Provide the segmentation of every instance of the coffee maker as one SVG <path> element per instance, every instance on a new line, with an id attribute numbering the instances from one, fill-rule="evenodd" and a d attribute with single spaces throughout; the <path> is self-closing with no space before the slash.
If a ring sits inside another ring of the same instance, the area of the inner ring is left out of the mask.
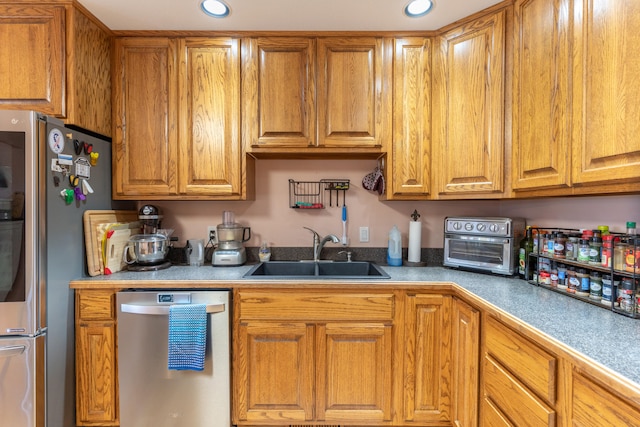
<path id="1" fill-rule="evenodd" d="M 223 214 L 223 222 L 216 227 L 216 234 L 217 246 L 212 255 L 212 266 L 238 266 L 246 263 L 246 251 L 243 244 L 251 238 L 251 231 L 249 227 L 245 227 L 235 222 L 233 212 L 225 211 Z"/>

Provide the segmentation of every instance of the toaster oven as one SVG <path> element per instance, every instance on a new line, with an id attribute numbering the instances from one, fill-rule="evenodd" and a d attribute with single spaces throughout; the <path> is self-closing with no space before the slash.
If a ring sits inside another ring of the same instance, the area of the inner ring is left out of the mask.
<path id="1" fill-rule="evenodd" d="M 504 275 L 514 275 L 517 271 L 519 243 L 524 236 L 525 226 L 525 219 L 517 218 L 489 217 L 446 217 L 444 223 L 444 266 L 487 272 Z"/>

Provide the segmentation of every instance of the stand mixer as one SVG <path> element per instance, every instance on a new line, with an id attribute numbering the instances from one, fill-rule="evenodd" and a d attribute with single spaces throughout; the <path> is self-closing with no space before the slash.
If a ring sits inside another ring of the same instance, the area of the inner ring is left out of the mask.
<path id="1" fill-rule="evenodd" d="M 246 263 L 246 252 L 243 243 L 247 241 L 251 238 L 251 231 L 249 227 L 244 227 L 234 221 L 234 214 L 226 210 L 223 214 L 223 223 L 216 226 L 216 232 L 217 246 L 212 255 L 212 266 L 237 266 Z"/>

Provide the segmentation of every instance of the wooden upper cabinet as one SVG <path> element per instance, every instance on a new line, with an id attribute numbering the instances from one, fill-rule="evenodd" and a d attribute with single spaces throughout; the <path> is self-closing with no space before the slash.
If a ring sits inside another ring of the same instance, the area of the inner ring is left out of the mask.
<path id="1" fill-rule="evenodd" d="M 113 198 L 131 198 L 167 196 L 177 194 L 177 44 L 175 40 L 162 38 L 122 38 L 115 41 L 113 106 L 114 134 L 112 154 L 113 158 Z"/>
<path id="2" fill-rule="evenodd" d="M 388 52 L 390 41 L 375 37 L 367 37 L 339 38 L 318 38 L 318 145 L 330 147 L 382 147 L 390 135 L 391 123 L 390 119 L 391 107 L 391 56 Z"/>
<path id="3" fill-rule="evenodd" d="M 65 6 L 35 6 L 31 4 L 21 4 L 7 5 L 0 5 L 0 42 L 2 46 L 0 53 L 0 104 L 1 108 L 32 109 L 47 114 L 59 116 L 65 114 L 65 53 L 66 49 L 65 24 Z"/>
<path id="4" fill-rule="evenodd" d="M 438 197 L 471 195 L 476 198 L 501 196 L 504 189 L 505 157 L 504 117 L 505 83 L 505 33 L 506 11 L 502 10 L 490 15 L 482 17 L 443 33 L 438 39 L 434 70 L 433 147 L 434 159 L 432 167 Z"/>
<path id="5" fill-rule="evenodd" d="M 219 196 L 220 195 L 241 196 L 241 179 L 242 153 L 240 141 L 240 63 L 239 40 L 228 38 L 212 39 L 196 38 L 179 40 L 178 49 L 181 58 L 179 65 L 179 163 L 178 190 L 180 194 Z"/>
<path id="6" fill-rule="evenodd" d="M 607 1 L 605 6 L 593 1 L 574 0 L 574 45 L 573 102 L 574 106 L 573 121 L 573 181 L 575 185 L 603 182 L 619 182 L 638 181 L 640 174 L 640 105 L 638 101 L 640 97 L 640 61 L 640 34 L 637 30 L 640 25 L 640 3 L 636 0 L 625 0 Z"/>
<path id="7" fill-rule="evenodd" d="M 569 0 L 516 0 L 514 10 L 514 32 L 513 109 L 512 186 L 515 191 L 543 188 L 557 188 L 568 187 L 571 183 L 571 124 L 570 67 Z"/>
<path id="8" fill-rule="evenodd" d="M 393 118 L 393 141 L 387 152 L 387 161 L 389 165 L 387 196 L 388 200 L 414 199 L 418 197 L 427 197 L 431 190 L 431 179 L 430 175 L 431 151 L 431 39 L 419 37 L 396 38 L 393 63 L 394 77 Z"/>
<path id="9" fill-rule="evenodd" d="M 392 41 L 381 37 L 263 37 L 243 41 L 243 75 L 242 80 L 243 118 L 243 134 L 247 151 L 255 155 L 276 153 L 285 154 L 359 153 L 380 154 L 391 135 L 391 117 Z"/>
<path id="10" fill-rule="evenodd" d="M 315 39 L 299 37 L 263 37 L 243 40 L 243 61 L 244 65 L 243 90 L 245 117 L 244 124 L 246 131 L 247 145 L 257 147 L 297 147 L 302 148 L 315 145 L 316 141 L 315 78 Z"/>

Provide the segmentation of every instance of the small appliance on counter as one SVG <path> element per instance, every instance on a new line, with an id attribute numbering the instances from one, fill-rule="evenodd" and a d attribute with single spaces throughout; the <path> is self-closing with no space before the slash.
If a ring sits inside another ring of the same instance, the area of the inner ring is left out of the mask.
<path id="1" fill-rule="evenodd" d="M 217 246 L 212 255 L 212 266 L 236 266 L 243 265 L 246 261 L 246 251 L 243 244 L 251 238 L 251 229 L 235 222 L 233 212 L 225 211 L 223 214 L 223 223 L 216 226 L 216 234 Z"/>
<path id="2" fill-rule="evenodd" d="M 514 275 L 517 271 L 518 245 L 524 234 L 526 220 L 519 218 L 485 217 L 446 217 L 444 224 L 444 266 L 469 269 L 505 275 Z"/>
<path id="3" fill-rule="evenodd" d="M 171 264 L 167 257 L 170 245 L 170 236 L 167 231 L 160 228 L 162 216 L 159 209 L 153 205 L 143 205 L 139 211 L 138 216 L 141 226 L 141 233 L 131 236 L 123 253 L 123 260 L 128 266 L 128 271 L 154 271 L 168 268 Z"/>

